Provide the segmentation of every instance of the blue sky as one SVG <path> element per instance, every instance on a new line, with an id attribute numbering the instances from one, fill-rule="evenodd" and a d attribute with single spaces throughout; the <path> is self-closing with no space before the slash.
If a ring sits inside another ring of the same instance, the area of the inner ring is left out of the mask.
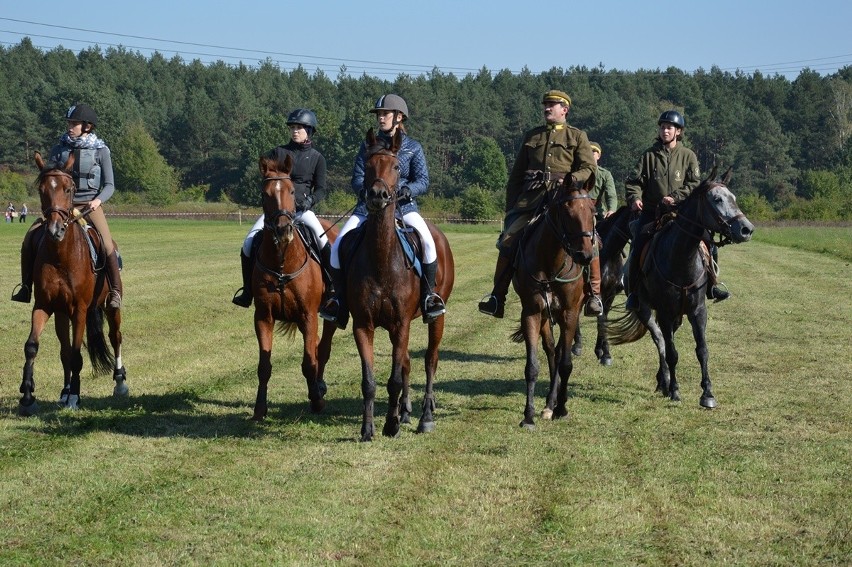
<path id="1" fill-rule="evenodd" d="M 4 1 L 0 17 L 0 43 L 8 48 L 28 35 L 36 46 L 48 49 L 61 45 L 76 52 L 90 45 L 121 45 L 147 55 L 156 49 L 169 58 L 178 53 L 184 60 L 254 64 L 269 57 L 287 70 L 300 64 L 310 72 L 320 68 L 333 79 L 342 65 L 357 76 L 364 72 L 389 80 L 401 73 L 418 74 L 435 68 L 461 76 L 480 69 L 541 72 L 554 67 L 584 66 L 629 71 L 674 67 L 690 72 L 715 66 L 726 71 L 779 73 L 793 80 L 804 67 L 829 75 L 852 63 L 852 1 L 828 0 L 812 4 L 785 0 L 765 2 L 742 0 L 659 2 L 558 2 L 422 0 L 416 2 L 379 0 L 304 0 L 300 2 L 203 2 L 198 0 L 74 3 L 48 1 L 35 3 Z"/>

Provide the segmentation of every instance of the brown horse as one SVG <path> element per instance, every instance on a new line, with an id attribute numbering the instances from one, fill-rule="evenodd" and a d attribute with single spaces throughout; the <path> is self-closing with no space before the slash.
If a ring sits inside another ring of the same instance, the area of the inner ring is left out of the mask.
<path id="1" fill-rule="evenodd" d="M 295 216 L 295 191 L 291 178 L 292 160 L 289 154 L 282 163 L 272 158 L 262 157 L 258 160 L 262 178 L 262 200 L 265 221 L 252 279 L 252 286 L 255 306 L 254 325 L 259 349 L 258 386 L 253 419 L 259 421 L 264 419 L 268 410 L 267 391 L 272 369 L 271 352 L 275 322 L 280 321 L 279 329 L 285 334 L 294 335 L 297 328 L 303 336 L 303 355 L 301 369 L 307 383 L 311 411 L 317 413 L 324 409 L 326 388 L 324 370 L 330 356 L 331 344 L 336 325 L 324 321 L 321 341 L 318 336 L 318 313 L 324 289 L 320 262 L 304 239 Z M 321 221 L 331 242 L 336 238 L 338 230 L 326 221 Z"/>
<path id="2" fill-rule="evenodd" d="M 112 369 L 115 382 L 114 395 L 127 395 L 126 372 L 121 361 L 121 311 L 108 307 L 105 302 L 109 290 L 103 272 L 92 258 L 84 228 L 75 212 L 73 201 L 76 188 L 71 172 L 74 164 L 73 152 L 63 167 L 48 167 L 38 152 L 34 159 L 40 171 L 37 181 L 44 221 L 37 230 L 42 232 L 35 258 L 33 275 L 34 295 L 30 334 L 25 344 L 25 363 L 20 391 L 23 395 L 18 406 L 21 415 L 34 415 L 38 410 L 35 395 L 34 364 L 39 347 L 39 337 L 52 314 L 59 343 L 64 376 L 64 385 L 60 398 L 60 406 L 77 410 L 80 397 L 80 373 L 83 363 L 81 349 L 85 330 L 87 347 L 94 374 L 105 373 Z M 104 314 L 108 323 L 112 353 L 108 348 L 103 332 Z M 91 243 L 99 253 L 104 248 L 97 238 L 92 238 Z"/>
<path id="3" fill-rule="evenodd" d="M 525 341 L 526 349 L 525 379 L 527 396 L 522 427 L 534 429 L 534 391 L 539 372 L 538 345 L 540 339 L 547 358 L 550 375 L 550 387 L 542 417 L 548 419 L 567 416 L 567 383 L 573 368 L 571 345 L 578 323 L 584 295 L 583 268 L 592 260 L 594 229 L 594 205 L 586 189 L 563 184 L 551 195 L 537 222 L 529 227 L 522 236 L 513 284 L 522 304 L 521 326 L 511 337 L 517 342 Z M 554 324 L 560 328 L 559 340 L 556 344 L 553 330 Z"/>
<path id="4" fill-rule="evenodd" d="M 361 441 L 371 441 L 375 433 L 373 412 L 376 392 L 373 343 L 376 327 L 387 329 L 392 346 L 392 369 L 387 385 L 389 397 L 388 412 L 383 434 L 387 436 L 398 436 L 401 423 L 409 423 L 411 410 L 409 395 L 410 356 L 408 348 L 411 322 L 420 312 L 421 280 L 409 262 L 398 237 L 396 209 L 400 175 L 397 154 L 402 140 L 398 131 L 388 148 L 379 141 L 371 128 L 367 134 L 364 187 L 368 216 L 360 229 L 362 233 L 351 232 L 344 242 L 341 257 L 346 258 L 347 287 L 346 291 L 353 322 L 353 333 L 362 363 L 362 392 L 364 400 Z M 418 433 L 433 431 L 435 425 L 433 413 L 435 408 L 433 385 L 439 357 L 438 349 L 444 331 L 444 314 L 428 324 L 428 345 L 425 357 L 426 385 Z M 449 299 L 454 283 L 454 259 L 445 235 L 432 224 L 427 223 L 437 248 L 438 264 L 435 291 L 445 300 Z"/>

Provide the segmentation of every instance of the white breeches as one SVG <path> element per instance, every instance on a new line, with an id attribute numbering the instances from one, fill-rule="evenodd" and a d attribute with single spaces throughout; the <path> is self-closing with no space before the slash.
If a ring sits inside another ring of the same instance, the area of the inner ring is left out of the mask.
<path id="1" fill-rule="evenodd" d="M 406 214 L 403 217 L 405 224 L 412 227 L 419 233 L 423 247 L 423 263 L 428 264 L 437 261 L 437 250 L 432 236 L 425 221 L 419 213 L 415 211 Z M 353 214 L 346 222 L 340 231 L 332 247 L 331 258 L 331 266 L 340 270 L 339 249 L 339 244 L 342 240 L 344 235 L 364 222 L 367 217 Z"/>
<path id="2" fill-rule="evenodd" d="M 300 213 L 296 212 L 295 219 L 302 222 L 312 230 L 320 242 L 322 248 L 328 244 L 328 239 L 323 228 L 318 219 L 313 211 L 307 210 Z M 250 256 L 252 240 L 256 233 L 263 229 L 264 219 L 264 215 L 261 215 L 250 229 L 242 245 L 242 252 L 246 257 Z"/>

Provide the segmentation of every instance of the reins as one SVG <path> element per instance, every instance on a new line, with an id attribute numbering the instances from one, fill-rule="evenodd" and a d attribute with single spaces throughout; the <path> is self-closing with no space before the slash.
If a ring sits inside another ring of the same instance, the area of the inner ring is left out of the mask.
<path id="1" fill-rule="evenodd" d="M 286 273 L 280 272 L 268 267 L 261 260 L 259 253 L 256 260 L 256 265 L 261 268 L 264 272 L 276 278 L 278 283 L 277 288 L 282 291 L 285 285 L 296 278 L 304 272 L 310 260 L 310 255 L 308 252 L 308 243 L 304 241 L 300 231 L 294 227 L 296 233 L 302 242 L 305 249 L 305 260 L 296 272 Z M 280 248 L 281 240 L 278 235 L 277 222 L 282 217 L 286 218 L 292 224 L 296 224 L 295 212 L 279 208 L 271 216 L 264 213 L 264 221 L 263 228 L 268 231 L 271 235 L 276 248 Z M 291 180 L 290 175 L 283 175 L 281 176 L 274 176 L 264 177 L 262 181 L 262 185 L 269 181 L 274 181 Z M 281 267 L 283 268 L 283 258 Z"/>

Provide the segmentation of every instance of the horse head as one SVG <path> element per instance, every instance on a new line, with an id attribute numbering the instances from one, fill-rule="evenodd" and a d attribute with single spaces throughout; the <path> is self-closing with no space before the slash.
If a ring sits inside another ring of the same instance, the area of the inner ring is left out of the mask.
<path id="1" fill-rule="evenodd" d="M 552 226 L 556 229 L 563 248 L 577 264 L 588 265 L 591 261 L 593 254 L 593 245 L 595 212 L 594 203 L 585 186 L 579 186 L 571 182 L 571 177 L 567 176 L 562 184 L 557 189 L 550 206 L 551 215 L 550 220 Z"/>
<path id="2" fill-rule="evenodd" d="M 396 200 L 399 187 L 400 169 L 397 154 L 402 142 L 402 136 L 400 131 L 396 132 L 390 141 L 376 136 L 374 130 L 370 127 L 365 142 L 365 159 L 364 192 L 365 203 L 370 213 L 378 213 Z"/>
<path id="3" fill-rule="evenodd" d="M 697 221 L 708 231 L 721 235 L 723 243 L 731 242 L 740 243 L 750 240 L 754 231 L 754 226 L 746 217 L 737 204 L 735 195 L 728 189 L 727 185 L 731 178 L 732 168 L 728 169 L 720 180 L 716 179 L 716 169 L 715 165 L 712 172 L 695 191 L 695 198 L 699 199 L 697 207 Z"/>
<path id="4" fill-rule="evenodd" d="M 54 164 L 46 163 L 38 151 L 34 155 L 36 164 L 40 171 L 36 183 L 37 183 L 47 234 L 57 242 L 62 241 L 65 235 L 67 226 L 73 221 L 73 201 L 76 187 L 72 173 L 75 160 L 73 152 L 69 154 L 68 160 L 60 166 Z"/>
<path id="5" fill-rule="evenodd" d="M 293 225 L 295 218 L 295 188 L 290 175 L 293 164 L 292 157 L 287 153 L 283 160 L 265 156 L 259 158 L 259 169 L 263 178 L 261 186 L 264 217 L 264 227 L 270 230 L 276 243 L 282 242 L 289 243 L 295 235 L 295 229 Z"/>

